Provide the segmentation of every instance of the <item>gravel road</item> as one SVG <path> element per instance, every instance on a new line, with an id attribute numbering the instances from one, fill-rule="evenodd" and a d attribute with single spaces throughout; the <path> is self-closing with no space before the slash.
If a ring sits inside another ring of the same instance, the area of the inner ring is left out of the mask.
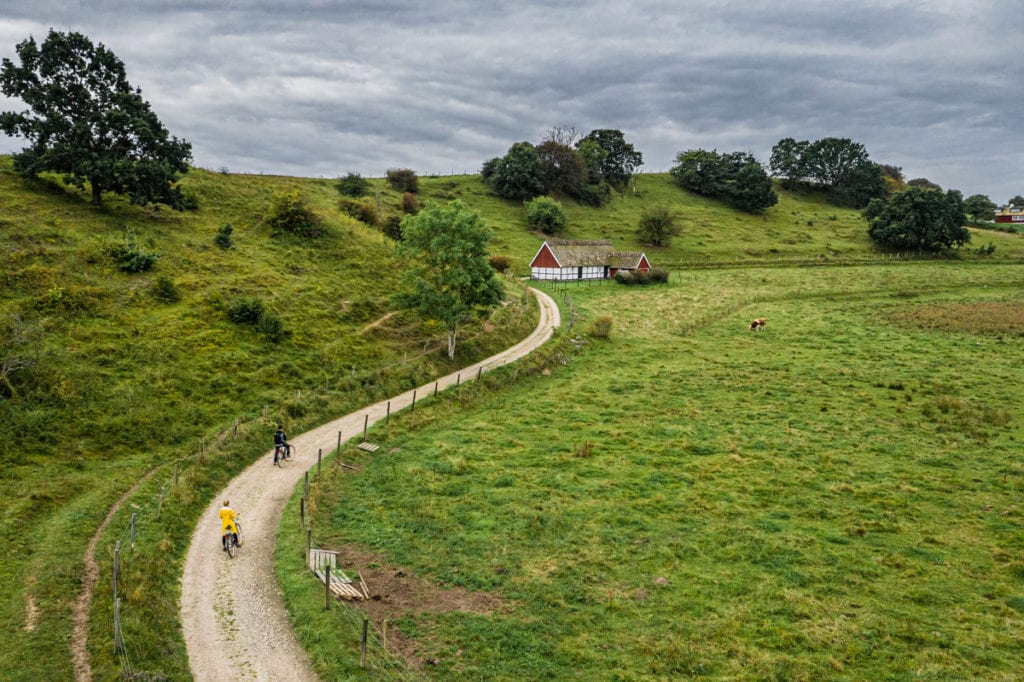
<path id="1" fill-rule="evenodd" d="M 345 441 L 361 434 L 368 415 L 370 425 L 386 417 L 387 399 L 290 439 L 295 448 L 293 459 L 282 468 L 272 467 L 272 449 L 228 484 L 211 502 L 203 514 L 192 537 L 182 577 L 180 611 L 192 676 L 198 681 L 251 680 L 317 680 L 307 655 L 295 639 L 273 570 L 274 540 L 285 504 L 306 471 L 316 463 L 318 449 L 331 452 L 337 445 L 339 431 Z M 507 350 L 437 381 L 440 389 L 454 385 L 459 374 L 463 383 L 475 379 L 480 368 L 485 372 L 523 357 L 547 341 L 561 322 L 556 303 L 544 293 L 531 288 L 540 305 L 540 321 L 531 336 Z M 220 547 L 220 524 L 217 513 L 223 500 L 229 500 L 239 516 L 243 546 L 230 560 Z M 390 399 L 392 412 L 411 405 L 413 390 Z M 419 397 L 434 389 L 434 381 L 416 389 Z"/>

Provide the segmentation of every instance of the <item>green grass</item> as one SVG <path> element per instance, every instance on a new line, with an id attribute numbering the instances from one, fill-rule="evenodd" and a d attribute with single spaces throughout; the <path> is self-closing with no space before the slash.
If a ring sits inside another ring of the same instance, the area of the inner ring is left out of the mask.
<path id="1" fill-rule="evenodd" d="M 1024 303 L 1020 268 L 923 263 L 899 267 L 715 270 L 674 276 L 671 286 L 640 291 L 615 285 L 567 289 L 584 321 L 608 314 L 615 320 L 610 341 L 591 340 L 563 367 L 551 362 L 552 375 L 528 374 L 497 395 L 484 394 L 463 405 L 417 410 L 418 428 L 380 429 L 372 435 L 387 454 L 365 459 L 361 474 L 339 476 L 321 490 L 314 532 L 324 545 L 362 544 L 431 582 L 497 592 L 513 606 L 494 616 L 408 614 L 406 630 L 424 656 L 438 659 L 424 671 L 436 679 L 907 679 L 1013 679 L 1024 663 L 1022 466 L 1019 460 L 1023 398 L 1018 388 Z M 994 306 L 1017 312 L 998 330 L 963 315 L 956 330 L 931 329 L 932 311 Z M 754 315 L 768 318 L 768 331 L 752 335 L 745 324 Z"/>
<path id="2" fill-rule="evenodd" d="M 9 329 L 23 322 L 36 366 L 11 378 L 13 391 L 0 388 L 0 419 L 5 424 L 0 531 L 5 550 L 0 569 L 0 670 L 18 670 L 25 679 L 65 679 L 71 676 L 68 648 L 72 602 L 81 585 L 84 547 L 115 501 L 148 472 L 160 467 L 115 517 L 99 543 L 100 577 L 91 613 L 89 639 L 95 677 L 118 675 L 119 661 L 113 651 L 109 578 L 115 540 L 124 539 L 130 514 L 138 513 L 136 550 L 122 554 L 122 597 L 128 656 L 137 672 L 181 678 L 189 674 L 176 615 L 179 569 L 198 512 L 222 485 L 265 449 L 274 424 L 282 420 L 292 434 L 504 348 L 533 327 L 535 310 L 517 303 L 463 331 L 455 364 L 433 349 L 444 344 L 437 328 L 405 314 L 392 315 L 389 298 L 399 282 L 385 237 L 339 212 L 334 181 L 191 171 L 182 184 L 199 199 L 200 210 L 186 213 L 138 208 L 110 196 L 102 209 L 52 177 L 25 182 L 13 173 L 10 157 L 0 157 L 0 246 L 7 258 L 0 272 L 0 314 Z M 665 175 L 644 175 L 636 193 L 617 196 L 602 210 L 565 203 L 570 237 L 614 239 L 620 249 L 645 249 L 656 267 L 683 263 L 846 262 L 876 257 L 857 213 L 824 205 L 820 197 L 782 194 L 780 204 L 761 216 L 749 216 L 678 190 Z M 676 283 L 688 313 L 678 317 L 679 301 L 656 303 L 679 326 L 657 330 L 642 320 L 636 325 L 663 339 L 689 338 L 754 303 L 787 307 L 790 298 L 814 301 L 822 295 L 815 271 L 793 270 L 785 277 L 806 278 L 783 300 L 770 271 L 741 270 L 713 276 L 715 287 L 697 287 L 704 273 Z M 490 197 L 477 176 L 421 178 L 423 201 L 460 200 L 482 213 L 495 230 L 492 253 L 511 256 L 516 274 L 524 274 L 544 236 L 527 230 L 522 205 Z M 261 219 L 273 193 L 297 188 L 323 219 L 328 236 L 314 243 L 272 235 Z M 637 244 L 633 233 L 643 209 L 666 203 L 678 211 L 684 232 L 669 248 L 654 249 Z M 274 344 L 258 332 L 227 320 L 228 307 L 242 298 L 257 298 L 292 335 Z M 161 253 L 153 271 L 129 275 L 117 270 L 107 251 L 123 241 L 127 229 L 134 232 L 142 249 Z M 1020 259 L 1021 235 L 990 233 L 997 248 L 991 258 L 962 253 L 958 271 L 973 272 L 969 265 Z M 934 419 L 963 419 L 964 406 L 956 394 L 940 394 L 930 404 Z M 879 290 L 911 294 L 926 285 L 943 292 L 943 278 L 892 287 L 884 270 L 875 276 Z M 374 179 L 385 214 L 400 212 L 401 196 Z M 234 249 L 222 250 L 213 239 L 224 224 L 232 224 Z M 468 394 L 442 403 L 453 413 L 476 403 Z M 509 369 L 509 383 L 553 382 Z M 1005 421 L 1009 407 L 989 404 L 988 421 Z M 557 414 L 569 395 L 554 393 L 543 401 Z M 612 349 L 619 347 L 622 320 L 615 309 Z M 503 487 L 516 487 L 514 471 L 497 476 Z M 618 297 L 645 307 L 649 293 Z M 168 279 L 180 299 L 160 300 Z M 626 393 L 637 388 L 617 378 L 610 382 Z M 171 489 L 175 461 L 180 467 L 180 484 Z M 610 445 L 594 438 L 596 458 Z M 621 356 L 603 370 L 618 375 Z M 497 382 L 490 391 L 509 404 Z M 510 281 L 510 301 L 522 300 Z M 424 468 L 428 480 L 446 474 Z M 908 324 L 895 310 L 892 324 Z"/>

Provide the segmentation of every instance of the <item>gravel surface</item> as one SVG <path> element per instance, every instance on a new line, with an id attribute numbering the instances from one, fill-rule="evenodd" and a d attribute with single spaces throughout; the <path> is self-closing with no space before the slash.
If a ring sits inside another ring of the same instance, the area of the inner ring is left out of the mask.
<path id="1" fill-rule="evenodd" d="M 275 535 L 286 502 L 307 471 L 316 463 L 318 450 L 331 451 L 337 446 L 339 431 L 344 442 L 361 434 L 368 416 L 370 425 L 386 416 L 387 399 L 292 438 L 293 458 L 280 469 L 272 465 L 272 450 L 229 483 L 209 504 L 195 529 L 188 552 L 182 578 L 180 612 L 192 676 L 197 680 L 317 680 L 306 653 L 299 645 L 292 630 L 273 569 Z M 548 340 L 561 321 L 555 302 L 544 293 L 532 289 L 540 305 L 540 320 L 534 332 L 523 341 L 501 353 L 436 381 L 440 389 L 475 379 L 480 368 L 485 372 L 523 357 Z M 242 546 L 231 559 L 220 547 L 220 524 L 217 512 L 223 500 L 228 500 L 239 515 Z M 413 390 L 391 399 L 391 411 L 398 411 L 412 404 Z M 415 389 L 420 397 L 433 390 L 434 381 Z"/>

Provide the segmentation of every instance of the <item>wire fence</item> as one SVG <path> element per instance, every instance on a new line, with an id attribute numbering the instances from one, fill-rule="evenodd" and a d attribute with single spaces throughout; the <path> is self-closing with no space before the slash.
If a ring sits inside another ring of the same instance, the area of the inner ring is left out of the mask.
<path id="1" fill-rule="evenodd" d="M 265 404 L 259 411 L 238 417 L 211 438 L 201 437 L 195 451 L 159 466 L 140 480 L 137 486 L 150 479 L 149 485 L 155 485 L 155 492 L 149 495 L 129 494 L 132 512 L 117 530 L 107 548 L 110 565 L 110 592 L 98 589 L 95 595 L 109 594 L 113 647 L 124 680 L 149 679 L 151 674 L 137 671 L 134 662 L 139 660 L 137 649 L 133 649 L 131 635 L 123 624 L 128 600 L 124 597 L 139 586 L 124 582 L 141 543 L 157 544 L 160 537 L 159 521 L 167 500 L 184 488 L 183 480 L 208 461 L 221 456 L 234 440 L 241 438 L 258 441 L 265 436 L 269 424 L 277 423 L 277 415 L 286 413 L 290 402 L 302 400 L 314 403 L 328 395 L 341 394 L 341 390 L 330 391 L 325 380 L 321 390 L 298 390 L 274 406 Z M 359 632 L 365 627 L 365 664 L 380 675 L 377 679 L 395 680 L 422 679 L 403 659 L 386 646 L 386 634 L 366 621 L 362 611 L 350 604 L 337 611 Z M 402 359 L 357 371 L 354 367 L 350 374 L 338 378 L 375 386 L 382 383 L 381 378 L 398 367 L 421 360 L 446 349 L 446 344 L 439 344 L 415 353 L 407 353 Z M 479 386 L 482 373 L 478 372 L 473 376 L 467 375 L 463 381 L 477 380 Z M 308 472 L 303 500 L 309 500 Z M 461 340 L 463 344 L 486 333 L 482 333 Z M 433 394 L 421 396 L 421 400 L 438 395 L 436 385 Z M 416 407 L 415 399 L 408 414 L 413 415 Z M 342 434 L 339 433 L 338 450 L 342 444 Z M 351 433 L 348 438 L 359 436 Z"/>

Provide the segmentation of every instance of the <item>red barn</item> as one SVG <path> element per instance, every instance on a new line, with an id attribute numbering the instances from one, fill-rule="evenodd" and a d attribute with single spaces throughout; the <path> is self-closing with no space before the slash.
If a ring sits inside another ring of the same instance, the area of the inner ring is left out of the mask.
<path id="1" fill-rule="evenodd" d="M 995 214 L 995 222 L 1000 223 L 1011 223 L 1024 224 L 1024 206 L 1007 205 Z"/>
<path id="2" fill-rule="evenodd" d="M 587 280 L 612 278 L 619 270 L 648 272 L 651 267 L 645 254 L 641 252 L 616 252 L 610 240 L 574 240 L 552 239 L 544 242 L 531 262 L 531 278 L 543 280 Z"/>

